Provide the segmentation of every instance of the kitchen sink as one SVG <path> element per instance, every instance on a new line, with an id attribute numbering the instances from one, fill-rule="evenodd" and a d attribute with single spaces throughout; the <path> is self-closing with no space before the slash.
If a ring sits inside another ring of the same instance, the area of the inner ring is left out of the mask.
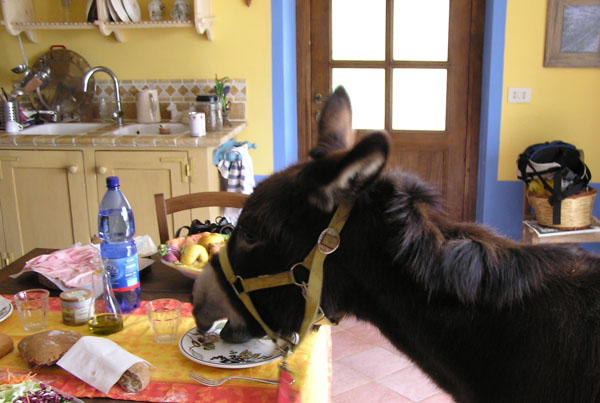
<path id="1" fill-rule="evenodd" d="M 110 134 L 121 135 L 157 135 L 161 134 L 159 130 L 159 126 L 162 126 L 164 128 L 169 129 L 170 133 L 164 133 L 174 135 L 189 132 L 189 126 L 181 123 L 141 124 L 137 123 L 135 124 L 129 124 L 119 128 L 110 132 Z"/>
<path id="2" fill-rule="evenodd" d="M 85 134 L 97 130 L 102 127 L 109 125 L 109 123 L 87 123 L 72 122 L 68 123 L 48 123 L 41 125 L 35 125 L 27 128 L 18 133 L 22 135 L 62 135 Z"/>

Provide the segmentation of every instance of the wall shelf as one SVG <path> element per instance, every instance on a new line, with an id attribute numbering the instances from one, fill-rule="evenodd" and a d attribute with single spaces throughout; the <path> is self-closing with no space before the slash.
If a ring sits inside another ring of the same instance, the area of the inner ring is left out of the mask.
<path id="1" fill-rule="evenodd" d="M 38 42 L 37 34 L 38 30 L 67 30 L 98 29 L 103 35 L 108 36 L 113 33 L 118 42 L 125 42 L 125 30 L 134 29 L 177 28 L 195 28 L 198 35 L 206 34 L 207 40 L 213 40 L 213 29 L 216 19 L 212 14 L 212 0 L 193 0 L 193 9 L 194 19 L 185 21 L 170 20 L 158 21 L 123 22 L 111 22 L 106 12 L 105 4 L 106 0 L 97 0 L 96 5 L 99 18 L 93 22 L 41 22 L 35 21 L 35 14 L 32 0 L 2 0 L 3 18 L 0 25 L 4 25 L 8 33 L 16 36 L 23 32 L 31 42 Z"/>

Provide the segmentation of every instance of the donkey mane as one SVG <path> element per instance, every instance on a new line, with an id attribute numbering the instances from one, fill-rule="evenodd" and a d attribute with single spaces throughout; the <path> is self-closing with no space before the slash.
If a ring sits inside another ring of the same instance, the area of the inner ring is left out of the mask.
<path id="1" fill-rule="evenodd" d="M 560 267 L 574 267 L 568 264 L 580 256 L 580 250 L 570 246 L 532 247 L 518 244 L 500 236 L 490 229 L 473 223 L 459 223 L 451 221 L 441 209 L 440 198 L 436 191 L 416 177 L 405 173 L 394 172 L 386 174 L 379 183 L 380 187 L 391 187 L 392 194 L 385 207 L 385 219 L 393 236 L 390 244 L 397 247 L 393 260 L 395 265 L 408 267 L 415 280 L 427 290 L 430 296 L 441 293 L 455 295 L 462 303 L 469 304 L 480 303 L 489 304 L 499 308 L 517 303 L 536 292 L 546 288 L 550 281 L 566 278 L 574 274 L 561 271 Z"/>

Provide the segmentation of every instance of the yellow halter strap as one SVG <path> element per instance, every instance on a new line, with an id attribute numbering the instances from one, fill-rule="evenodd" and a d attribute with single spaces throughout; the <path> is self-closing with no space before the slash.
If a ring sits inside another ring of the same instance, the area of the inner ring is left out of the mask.
<path id="1" fill-rule="evenodd" d="M 336 210 L 327 228 L 322 231 L 315 246 L 302 262 L 294 265 L 287 271 L 269 275 L 264 275 L 246 279 L 235 274 L 230 263 L 226 246 L 221 248 L 219 255 L 219 259 L 223 273 L 238 297 L 250 313 L 261 326 L 269 337 L 275 340 L 282 340 L 287 343 L 287 348 L 293 351 L 310 331 L 314 324 L 332 324 L 325 316 L 320 309 L 320 303 L 323 280 L 323 266 L 326 256 L 334 252 L 340 244 L 340 234 L 353 205 L 340 204 Z M 305 312 L 298 337 L 294 340 L 290 340 L 280 335 L 274 331 L 263 321 L 255 307 L 248 293 L 257 290 L 293 284 L 297 284 L 294 275 L 294 268 L 299 265 L 305 267 L 310 273 L 305 298 Z"/>

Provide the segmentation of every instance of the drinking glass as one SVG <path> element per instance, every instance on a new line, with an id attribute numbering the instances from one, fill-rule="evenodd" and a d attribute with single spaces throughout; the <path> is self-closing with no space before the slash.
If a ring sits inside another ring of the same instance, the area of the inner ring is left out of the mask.
<path id="1" fill-rule="evenodd" d="M 47 327 L 47 318 L 49 307 L 48 303 L 49 291 L 44 289 L 29 289 L 17 293 L 14 298 L 18 313 L 25 331 L 40 331 Z"/>

